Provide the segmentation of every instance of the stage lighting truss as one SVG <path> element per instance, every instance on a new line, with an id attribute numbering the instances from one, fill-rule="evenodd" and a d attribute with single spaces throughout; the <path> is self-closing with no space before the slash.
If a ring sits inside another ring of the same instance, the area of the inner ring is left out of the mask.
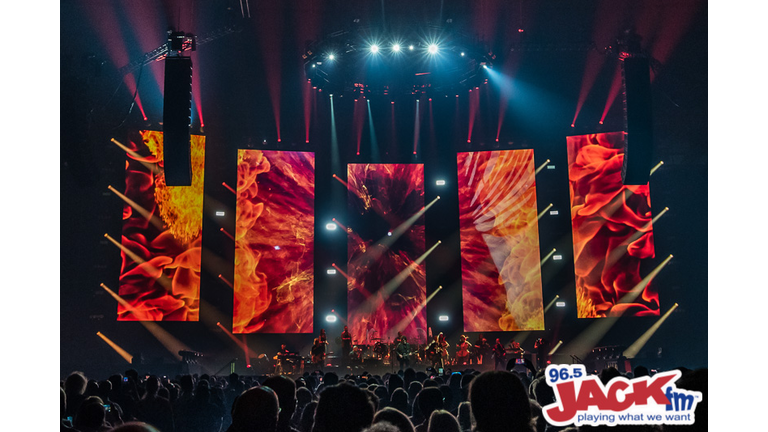
<path id="1" fill-rule="evenodd" d="M 119 72 L 121 76 L 134 72 L 143 66 L 155 61 L 161 61 L 170 55 L 180 54 L 182 52 L 191 51 L 195 51 L 198 46 L 225 36 L 231 34 L 241 31 L 240 25 L 233 25 L 222 28 L 200 37 L 190 34 L 185 34 L 177 40 L 181 42 L 181 49 L 174 54 L 168 42 L 145 54 L 140 58 L 134 60 L 119 69 Z"/>
<path id="2" fill-rule="evenodd" d="M 309 44 L 302 56 L 305 72 L 313 87 L 337 94 L 350 93 L 368 95 L 426 95 L 455 94 L 468 88 L 480 85 L 487 77 L 486 68 L 491 68 L 496 56 L 473 38 L 458 31 L 429 27 L 416 30 L 407 35 L 399 34 L 385 34 L 369 28 L 358 27 L 354 29 L 335 32 Z M 424 35 L 439 35 L 439 37 L 426 37 Z"/>

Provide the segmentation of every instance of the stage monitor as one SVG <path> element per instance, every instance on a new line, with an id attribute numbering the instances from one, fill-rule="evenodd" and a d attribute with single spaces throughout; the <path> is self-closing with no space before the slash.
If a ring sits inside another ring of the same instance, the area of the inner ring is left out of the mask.
<path id="1" fill-rule="evenodd" d="M 425 253 L 424 190 L 424 166 L 420 164 L 349 164 L 347 177 L 348 189 L 348 220 L 344 221 L 347 229 L 348 259 L 347 265 L 348 285 L 348 321 L 354 342 L 368 344 L 393 340 L 399 330 L 414 344 L 420 339 L 426 344 L 426 268 L 422 257 Z"/>
<path id="2" fill-rule="evenodd" d="M 124 194 L 121 265 L 118 294 L 124 302 L 118 302 L 117 320 L 122 321 L 198 321 L 200 305 L 200 282 L 205 146 L 205 136 L 191 135 L 191 148 L 192 181 L 190 186 L 167 186 L 163 169 L 163 132 L 143 131 L 129 137 L 127 144 L 126 177 Z"/>
<path id="3" fill-rule="evenodd" d="M 465 332 L 544 330 L 544 322 L 534 158 L 533 149 L 499 151 L 465 152 L 457 154 L 463 314 Z"/>
<path id="4" fill-rule="evenodd" d="M 246 150 L 240 149 L 238 153 L 237 170 L 237 211 L 236 216 L 233 321 L 232 333 L 313 333 L 314 277 L 314 215 L 315 193 L 315 154 L 310 152 Z"/>
<path id="5" fill-rule="evenodd" d="M 613 132 L 567 137 L 568 164 L 574 255 L 577 313 L 578 318 L 593 318 L 615 316 L 659 316 L 659 302 L 658 295 L 651 281 L 644 284 L 640 269 L 641 262 L 655 257 L 652 224 L 649 185 L 625 186 L 622 181 L 622 173 L 625 132 Z"/>

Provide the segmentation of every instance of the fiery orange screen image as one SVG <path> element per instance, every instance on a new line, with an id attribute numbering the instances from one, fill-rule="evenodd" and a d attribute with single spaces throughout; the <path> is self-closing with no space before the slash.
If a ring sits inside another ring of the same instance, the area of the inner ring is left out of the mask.
<path id="1" fill-rule="evenodd" d="M 505 151 L 469 152 L 457 154 L 463 305 L 464 331 L 471 332 L 533 330 L 544 330 L 543 307 L 534 161 L 533 150 L 510 150 Z"/>
<path id="2" fill-rule="evenodd" d="M 641 260 L 654 257 L 654 248 L 649 189 L 648 185 L 624 187 L 621 176 L 623 162 L 624 132 L 607 133 L 567 137 L 567 141 L 576 288 L 578 317 L 587 318 L 614 316 L 659 316 L 659 297 L 650 283 L 645 286 L 639 285 L 642 280 L 640 269 Z M 621 301 L 635 287 L 643 292 L 631 301 Z"/>
<path id="3" fill-rule="evenodd" d="M 425 252 L 425 228 L 423 215 L 410 221 L 424 206 L 424 166 L 420 164 L 348 164 L 348 261 L 347 265 L 348 287 L 348 321 L 354 343 L 371 343 L 376 338 L 386 341 L 392 340 L 398 331 L 402 331 L 411 341 L 417 341 L 420 336 L 425 339 L 426 319 L 424 305 L 426 301 L 426 276 L 424 262 L 416 263 Z"/>
<path id="4" fill-rule="evenodd" d="M 233 321 L 233 333 L 313 333 L 314 277 L 314 229 L 315 163 L 314 153 L 282 151 L 238 150 L 238 169 Z"/>
<path id="5" fill-rule="evenodd" d="M 122 244 L 122 266 L 120 274 L 119 295 L 126 301 L 126 305 L 118 303 L 117 319 L 121 321 L 197 321 L 199 317 L 199 304 L 203 202 L 203 180 L 205 152 L 205 137 L 192 135 L 191 143 L 192 186 L 167 187 L 163 170 L 163 132 L 141 131 L 135 136 L 129 137 L 129 150 L 126 162 L 126 186 L 124 194 L 127 198 L 123 213 Z"/>

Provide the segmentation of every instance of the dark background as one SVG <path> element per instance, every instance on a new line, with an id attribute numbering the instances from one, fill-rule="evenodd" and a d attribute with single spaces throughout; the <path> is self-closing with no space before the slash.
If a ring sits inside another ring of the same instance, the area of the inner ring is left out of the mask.
<path id="1" fill-rule="evenodd" d="M 215 310 L 202 309 L 199 323 L 160 323 L 163 328 L 204 356 L 212 373 L 242 352 L 210 320 L 216 313 L 231 316 L 232 290 L 218 279 L 219 273 L 231 280 L 234 244 L 218 230 L 234 228 L 235 197 L 221 184 L 236 185 L 236 151 L 246 147 L 317 152 L 315 329 L 326 328 L 333 346 L 342 324 L 325 324 L 324 317 L 333 309 L 346 316 L 346 293 L 343 278 L 324 274 L 331 263 L 346 263 L 346 238 L 323 227 L 333 217 L 345 218 L 345 188 L 330 176 L 344 176 L 346 162 L 425 163 L 426 203 L 439 194 L 442 199 L 426 214 L 427 246 L 442 239 L 442 246 L 426 259 L 428 294 L 444 286 L 427 308 L 428 324 L 454 341 L 462 332 L 455 152 L 459 151 L 533 147 L 537 166 L 549 158 L 555 170 L 542 170 L 537 179 L 539 209 L 551 202 L 560 215 L 541 219 L 539 226 L 542 256 L 555 247 L 564 260 L 544 263 L 542 275 L 545 304 L 557 294 L 568 303 L 565 309 L 552 309 L 546 316 L 547 332 L 532 332 L 522 344 L 530 350 L 536 337 L 557 337 L 566 345 L 596 320 L 576 320 L 565 136 L 624 129 L 621 95 L 613 103 L 603 125 L 599 125 L 617 61 L 603 52 L 625 28 L 635 27 L 647 47 L 662 47 L 652 86 L 654 138 L 653 161 L 665 163 L 649 180 L 654 215 L 666 206 L 671 209 L 654 227 L 656 257 L 643 265 L 645 275 L 671 253 L 674 258 L 655 279 L 663 314 L 676 302 L 680 305 L 640 354 L 636 362 L 659 368 L 707 366 L 708 306 L 708 87 L 708 9 L 704 1 L 424 1 L 325 1 L 249 2 L 250 18 L 241 14 L 241 2 L 130 2 L 121 6 L 86 0 L 61 2 L 60 52 L 60 376 L 78 369 L 95 378 L 130 367 L 95 334 L 100 331 L 131 353 L 159 363 L 173 362 L 172 357 L 139 322 L 116 322 L 116 302 L 98 285 L 103 282 L 117 292 L 121 252 L 102 236 L 120 237 L 122 201 L 106 188 L 124 184 L 124 154 L 111 142 L 141 128 L 159 129 L 162 119 L 161 62 L 140 70 L 139 93 L 148 120 L 144 120 L 122 78 L 120 67 L 164 43 L 167 26 L 203 37 L 234 26 L 240 30 L 201 43 L 193 55 L 193 73 L 200 77 L 200 97 L 205 127 L 194 109 L 192 132 L 207 135 L 201 298 Z M 313 113 L 309 144 L 305 143 L 302 90 L 305 80 L 301 56 L 307 40 L 322 40 L 327 34 L 357 26 L 396 32 L 398 28 L 443 27 L 447 33 L 473 35 L 474 41 L 496 54 L 495 70 L 511 67 L 516 91 L 506 110 L 499 143 L 495 142 L 500 102 L 491 82 L 482 99 L 471 142 L 467 143 L 468 99 L 461 94 L 457 123 L 455 95 L 433 94 L 433 128 L 422 116 L 419 152 L 413 156 L 413 94 L 396 95 L 397 136 L 391 137 L 388 126 L 389 100 L 370 95 L 372 112 L 386 112 L 375 123 L 381 154 L 373 160 L 366 115 L 359 157 L 352 131 L 352 95 L 337 98 L 335 107 L 341 168 L 336 172 L 331 150 L 329 99 L 317 92 L 317 110 Z M 658 318 L 622 318 L 597 344 L 628 346 Z M 271 355 L 284 339 L 293 349 L 306 351 L 314 335 L 247 335 L 251 350 Z M 596 77 L 574 127 L 570 127 L 585 78 L 592 69 Z M 279 95 L 281 143 L 277 137 L 273 95 Z M 440 313 L 452 317 L 448 324 L 436 321 Z M 486 335 L 510 340 L 515 333 Z M 226 210 L 226 218 L 213 217 L 215 210 Z M 445 178 L 446 187 L 434 186 L 436 178 Z"/>

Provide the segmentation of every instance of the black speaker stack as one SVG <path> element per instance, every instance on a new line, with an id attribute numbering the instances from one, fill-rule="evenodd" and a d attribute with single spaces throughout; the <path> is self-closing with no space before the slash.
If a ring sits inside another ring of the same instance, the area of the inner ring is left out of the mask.
<path id="1" fill-rule="evenodd" d="M 191 115 L 192 62 L 190 57 L 183 56 L 183 38 L 187 37 L 182 33 L 174 32 L 169 34 L 169 54 L 165 60 L 163 119 L 163 154 L 165 181 L 168 186 L 190 186 L 192 181 L 190 137 Z"/>

